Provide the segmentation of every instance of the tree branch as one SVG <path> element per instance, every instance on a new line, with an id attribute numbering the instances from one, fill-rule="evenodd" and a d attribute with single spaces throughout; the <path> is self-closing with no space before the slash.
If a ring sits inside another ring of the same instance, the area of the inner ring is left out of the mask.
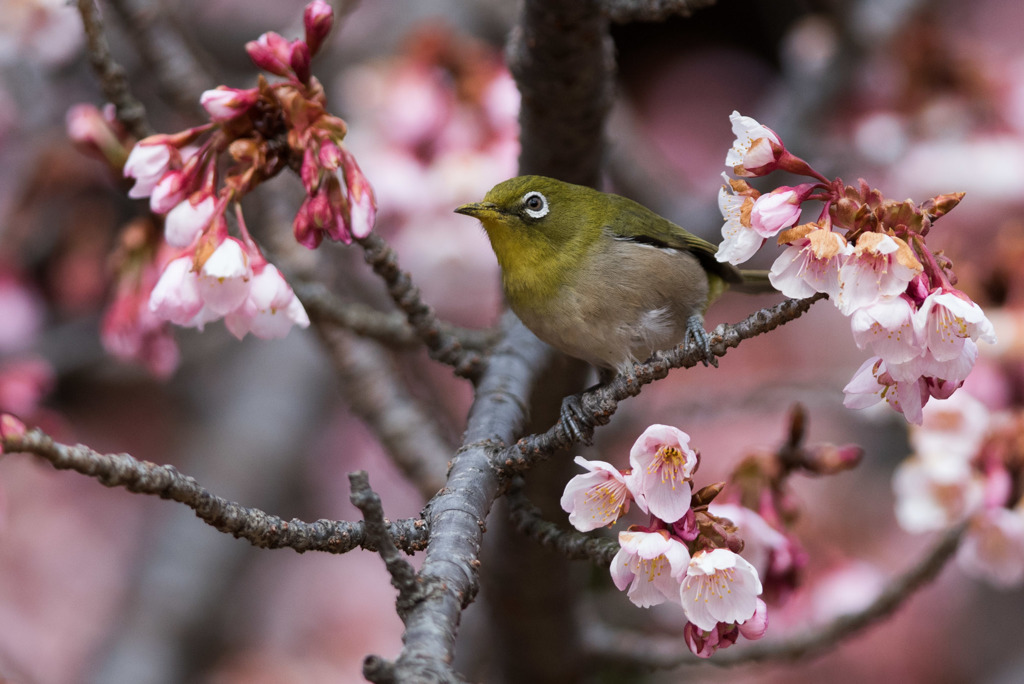
<path id="1" fill-rule="evenodd" d="M 77 6 L 82 19 L 87 42 L 87 49 L 90 63 L 100 82 L 101 88 L 107 100 L 115 105 L 118 118 L 132 135 L 139 139 L 146 137 L 152 133 L 146 118 L 145 107 L 131 94 L 123 67 L 113 59 L 95 0 L 77 0 Z"/>
<path id="2" fill-rule="evenodd" d="M 828 624 L 812 628 L 803 634 L 779 642 L 759 644 L 715 655 L 708 659 L 700 659 L 685 651 L 681 638 L 654 638 L 649 634 L 639 634 L 610 628 L 606 625 L 593 627 L 587 635 L 592 656 L 599 661 L 659 668 L 671 668 L 686 664 L 707 664 L 724 667 L 760 662 L 793 661 L 818 654 L 836 646 L 844 639 L 851 637 L 891 615 L 908 601 L 911 596 L 934 579 L 954 555 L 968 525 L 962 524 L 947 531 L 936 545 L 915 564 L 888 584 L 872 603 L 857 613 L 841 615 Z"/>
<path id="3" fill-rule="evenodd" d="M 332 293 L 321 283 L 294 279 L 291 283 L 293 290 L 304 306 L 308 313 L 363 337 L 368 337 L 388 346 L 403 349 L 417 348 L 422 344 L 421 340 L 410 326 L 405 316 L 398 312 L 383 312 L 360 302 L 344 302 Z M 480 330 L 458 327 L 439 320 L 439 327 L 443 334 L 455 337 L 464 348 L 475 351 L 484 351 L 496 343 L 497 335 L 494 329 Z"/>
<path id="4" fill-rule="evenodd" d="M 376 550 L 368 540 L 364 524 L 341 521 L 320 520 L 310 523 L 295 519 L 287 521 L 258 509 L 246 507 L 211 494 L 190 477 L 180 473 L 172 466 L 140 461 L 127 454 L 101 454 L 83 445 L 70 446 L 58 443 L 37 428 L 20 435 L 2 439 L 3 453 L 23 452 L 36 454 L 47 460 L 58 470 L 72 470 L 94 478 L 107 487 L 122 487 L 136 493 L 154 495 L 182 503 L 195 511 L 197 517 L 218 530 L 246 540 L 260 548 L 291 548 L 298 552 L 313 551 L 344 553 L 358 547 Z M 389 534 L 393 542 L 409 553 L 424 549 L 429 535 L 427 524 L 422 520 L 409 519 L 390 523 Z"/>
<path id="5" fill-rule="evenodd" d="M 126 28 L 125 34 L 134 49 L 142 58 L 147 69 L 153 73 L 161 89 L 178 111 L 196 114 L 202 113 L 199 103 L 200 94 L 217 82 L 214 75 L 203 65 L 197 54 L 198 47 L 189 41 L 174 21 L 167 21 L 168 4 L 141 0 L 107 0 Z"/>
<path id="6" fill-rule="evenodd" d="M 409 610 L 421 596 L 422 589 L 416 580 L 416 571 L 402 556 L 391 537 L 384 515 L 380 497 L 370 488 L 367 471 L 357 471 L 349 474 L 351 489 L 350 501 L 363 513 L 366 532 L 366 541 L 375 547 L 391 576 L 391 583 L 400 593 L 396 603 L 398 615 L 404 620 Z"/>
<path id="7" fill-rule="evenodd" d="M 409 274 L 400 269 L 395 252 L 384 239 L 375 233 L 357 241 L 364 250 L 365 260 L 384 281 L 393 300 L 405 314 L 410 325 L 426 346 L 431 358 L 452 367 L 457 375 L 475 381 L 479 378 L 485 364 L 483 358 L 477 353 L 464 349 L 459 339 L 445 330 L 432 308 L 423 301 Z"/>
<path id="8" fill-rule="evenodd" d="M 632 376 L 618 376 L 613 381 L 580 395 L 583 413 L 591 422 L 581 427 L 592 434 L 594 426 L 606 424 L 617 409 L 618 403 L 625 398 L 638 395 L 643 386 L 666 376 L 671 369 L 692 367 L 701 361 L 701 352 L 695 349 L 687 350 L 683 344 L 674 349 L 656 354 L 646 362 L 634 366 Z M 721 357 L 745 340 L 770 331 L 801 316 L 815 302 L 824 298 L 823 293 L 801 300 L 786 300 L 772 307 L 758 311 L 739 323 L 718 326 L 711 335 L 711 349 L 715 357 Z M 522 473 L 557 450 L 569 448 L 576 442 L 560 419 L 547 433 L 531 435 L 520 439 L 517 444 L 495 455 L 494 467 L 506 476 Z"/>
<path id="9" fill-rule="evenodd" d="M 514 439 L 525 423 L 528 397 L 546 356 L 551 350 L 530 333 L 511 313 L 503 318 L 504 339 L 495 350 L 481 378 L 469 416 L 464 444 L 454 458 L 446 488 L 427 505 L 426 517 L 432 532 L 418 580 L 425 590 L 407 614 L 403 650 L 396 661 L 390 662 L 374 655 L 364 661 L 363 675 L 373 682 L 409 681 L 462 681 L 451 667 L 456 632 L 463 610 L 474 598 L 478 589 L 479 555 L 486 517 L 498 493 L 498 476 L 489 464 L 494 451 Z"/>
<path id="10" fill-rule="evenodd" d="M 509 508 L 509 516 L 518 531 L 538 542 L 542 546 L 555 551 L 572 560 L 588 560 L 600 565 L 608 565 L 619 549 L 619 544 L 615 539 L 587 534 L 562 528 L 556 524 L 543 519 L 539 508 L 530 502 L 523 493 L 520 478 L 515 478 L 512 485 L 506 493 L 506 498 Z"/>

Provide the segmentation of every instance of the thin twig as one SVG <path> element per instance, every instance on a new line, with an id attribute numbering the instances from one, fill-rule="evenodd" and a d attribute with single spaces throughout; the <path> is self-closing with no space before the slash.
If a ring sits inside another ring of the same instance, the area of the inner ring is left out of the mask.
<path id="1" fill-rule="evenodd" d="M 349 474 L 351 490 L 350 501 L 362 512 L 365 524 L 367 542 L 375 546 L 391 577 L 391 583 L 398 590 L 399 594 L 396 604 L 397 613 L 404 622 L 409 609 L 420 599 L 422 589 L 416 580 L 416 571 L 402 556 L 391 537 L 384 515 L 380 497 L 370 488 L 367 471 L 357 471 Z"/>
<path id="2" fill-rule="evenodd" d="M 147 123 L 145 109 L 141 102 L 134 97 L 130 91 L 123 67 L 113 59 L 104 31 L 104 27 L 95 0 L 77 0 L 77 7 L 82 18 L 90 63 L 100 82 L 101 87 L 107 100 L 115 105 L 118 120 L 122 122 L 130 133 L 138 139 L 146 137 L 153 132 Z"/>
<path id="3" fill-rule="evenodd" d="M 150 1 L 130 0 L 107 0 L 126 29 L 125 34 L 156 80 L 160 88 L 178 111 L 194 114 L 202 113 L 199 103 L 200 94 L 217 82 L 214 76 L 204 65 L 197 45 L 184 34 L 173 20 L 168 20 L 167 14 L 170 10 L 171 4 Z"/>
<path id="4" fill-rule="evenodd" d="M 419 347 L 422 343 L 401 312 L 381 312 L 361 302 L 344 302 L 332 293 L 322 283 L 294 280 L 290 282 L 293 290 L 309 314 L 317 316 L 323 320 L 337 325 L 361 336 L 371 338 L 390 347 L 409 349 Z M 454 336 L 466 350 L 485 351 L 497 342 L 496 329 L 479 330 L 459 327 L 440 321 L 442 334 Z"/>
<path id="5" fill-rule="evenodd" d="M 445 331 L 432 308 L 422 300 L 419 290 L 413 283 L 408 273 L 399 267 L 396 253 L 384 239 L 375 233 L 357 241 L 363 248 L 366 261 L 384 281 L 393 300 L 406 315 L 408 321 L 427 348 L 431 358 L 452 367 L 457 375 L 475 381 L 479 378 L 484 366 L 484 360 L 480 354 L 466 350 L 455 336 Z"/>
<path id="6" fill-rule="evenodd" d="M 793 661 L 823 653 L 893 614 L 917 592 L 935 578 L 954 555 L 967 526 L 963 524 L 947 531 L 936 545 L 909 569 L 894 578 L 870 604 L 858 612 L 839 616 L 830 623 L 809 629 L 803 634 L 777 642 L 760 644 L 717 654 L 707 659 L 700 659 L 687 653 L 681 638 L 654 638 L 649 634 L 640 634 L 610 628 L 606 625 L 592 627 L 587 636 L 592 655 L 598 661 L 658 668 L 671 668 L 683 665 L 707 664 L 724 667 L 761 662 Z"/>
<path id="7" fill-rule="evenodd" d="M 343 521 L 320 520 L 310 523 L 295 519 L 287 521 L 258 509 L 246 507 L 211 494 L 190 477 L 182 474 L 172 466 L 140 461 L 127 454 L 101 454 L 83 445 L 70 446 L 58 443 L 37 428 L 18 436 L 7 437 L 2 441 L 4 453 L 22 452 L 33 453 L 47 460 L 57 469 L 75 471 L 94 478 L 107 487 L 122 487 L 136 493 L 154 495 L 182 503 L 195 511 L 197 517 L 220 531 L 248 541 L 259 548 L 291 548 L 299 552 L 312 551 L 343 553 L 359 547 L 375 550 L 370 544 L 363 524 Z M 424 520 L 409 519 L 390 523 L 389 534 L 394 543 L 407 552 L 422 550 L 427 542 L 428 530 Z"/>
<path id="8" fill-rule="evenodd" d="M 645 363 L 635 365 L 631 376 L 618 376 L 613 381 L 585 393 L 580 397 L 584 415 L 591 423 L 580 426 L 591 433 L 596 425 L 606 424 L 617 409 L 619 401 L 639 394 L 642 387 L 666 376 L 671 369 L 695 366 L 701 359 L 701 351 L 679 345 L 671 351 L 657 353 Z M 770 331 L 801 316 L 812 304 L 826 296 L 820 294 L 801 300 L 786 300 L 772 307 L 760 310 L 739 323 L 718 326 L 711 335 L 711 350 L 715 357 L 721 357 L 745 340 Z M 575 440 L 560 420 L 545 433 L 524 437 L 515 445 L 496 455 L 494 467 L 507 476 L 521 473 L 557 450 L 569 448 L 575 444 Z"/>
<path id="9" fill-rule="evenodd" d="M 565 529 L 542 518 L 540 509 L 530 502 L 523 493 L 517 478 L 505 495 L 509 508 L 509 516 L 518 531 L 535 540 L 546 548 L 554 550 L 570 559 L 577 560 L 588 560 L 599 565 L 608 565 L 619 549 L 619 543 L 614 539 L 586 534 L 573 530 Z"/>

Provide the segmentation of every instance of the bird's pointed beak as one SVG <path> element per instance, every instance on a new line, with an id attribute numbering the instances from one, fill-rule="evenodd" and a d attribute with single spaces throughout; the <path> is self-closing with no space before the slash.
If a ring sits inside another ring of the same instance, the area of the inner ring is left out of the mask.
<path id="1" fill-rule="evenodd" d="M 497 205 L 490 202 L 480 202 L 476 203 L 471 203 L 462 205 L 455 209 L 454 212 L 478 218 L 481 218 L 485 216 L 500 213 Z"/>

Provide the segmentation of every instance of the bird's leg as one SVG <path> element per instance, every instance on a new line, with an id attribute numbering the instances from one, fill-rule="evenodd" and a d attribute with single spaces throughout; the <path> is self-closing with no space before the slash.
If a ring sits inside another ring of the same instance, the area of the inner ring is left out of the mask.
<path id="1" fill-rule="evenodd" d="M 705 366 L 712 365 L 718 368 L 718 361 L 716 356 L 712 352 L 710 346 L 710 337 L 704 327 L 704 320 L 702 314 L 693 314 L 687 319 L 684 340 L 684 348 L 688 352 L 695 347 L 701 352 L 700 360 Z"/>
<path id="2" fill-rule="evenodd" d="M 615 377 L 616 373 L 613 369 L 599 368 L 598 372 L 599 382 L 578 393 L 567 396 L 563 399 L 560 411 L 560 417 L 564 427 L 572 438 L 587 445 L 592 444 L 592 439 L 594 424 L 593 418 L 585 414 L 582 404 L 582 396 L 610 382 Z"/>

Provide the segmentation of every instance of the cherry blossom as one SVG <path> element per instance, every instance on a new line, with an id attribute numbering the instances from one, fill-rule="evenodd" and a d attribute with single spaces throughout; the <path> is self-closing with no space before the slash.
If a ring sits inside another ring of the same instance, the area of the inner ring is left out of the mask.
<path id="1" fill-rule="evenodd" d="M 123 176 L 135 179 L 135 183 L 128 193 L 128 197 L 137 198 L 149 197 L 168 169 L 172 160 L 172 152 L 177 151 L 166 140 L 163 136 L 153 136 L 138 142 L 132 149 L 123 167 Z"/>
<path id="2" fill-rule="evenodd" d="M 165 219 L 164 235 L 168 244 L 175 247 L 189 247 L 202 232 L 209 225 L 217 210 L 217 200 L 211 195 L 202 195 L 198 193 L 192 197 L 180 203 L 169 211 Z"/>
<path id="3" fill-rule="evenodd" d="M 750 117 L 740 115 L 738 111 L 733 111 L 730 117 L 733 133 L 736 138 L 726 157 L 725 164 L 738 176 L 758 176 L 765 175 L 776 169 L 784 149 L 778 136 L 771 130 Z"/>
<path id="4" fill-rule="evenodd" d="M 149 298 L 149 309 L 161 319 L 180 325 L 188 325 L 203 307 L 203 299 L 199 290 L 197 273 L 193 269 L 193 257 L 184 256 L 173 260 L 165 267 Z"/>
<path id="5" fill-rule="evenodd" d="M 198 287 L 205 306 L 210 312 L 221 315 L 230 313 L 242 305 L 248 295 L 253 274 L 246 248 L 240 240 L 228 236 L 216 248 L 202 264 L 198 272 Z"/>
<path id="6" fill-rule="evenodd" d="M 885 360 L 889 366 L 913 360 L 924 353 L 924 344 L 915 324 L 914 309 L 909 299 L 903 296 L 886 296 L 871 305 L 856 310 L 850 318 L 854 341 L 860 349 L 869 349 L 875 354 Z"/>
<path id="7" fill-rule="evenodd" d="M 628 531 L 619 532 L 620 549 L 611 562 L 610 571 L 614 584 L 620 591 L 628 589 L 627 596 L 636 606 L 645 608 L 663 603 L 667 600 L 678 603 L 680 599 L 678 577 L 685 572 L 690 556 L 685 545 L 663 530 L 658 532 Z"/>
<path id="8" fill-rule="evenodd" d="M 780 230 L 793 226 L 801 216 L 801 204 L 816 186 L 816 184 L 806 183 L 795 187 L 783 186 L 757 198 L 752 206 L 750 214 L 750 226 L 759 235 L 764 238 L 774 237 Z"/>
<path id="9" fill-rule="evenodd" d="M 672 523 L 682 518 L 690 507 L 691 490 L 690 481 L 699 461 L 698 454 L 689 447 L 690 435 L 674 427 L 656 424 L 647 428 L 633 445 L 630 454 L 631 473 L 626 477 L 626 481 L 640 508 L 668 523 Z"/>
<path id="10" fill-rule="evenodd" d="M 1020 585 L 1024 579 L 1024 514 L 1021 510 L 996 507 L 985 511 L 973 519 L 963 542 L 957 552 L 957 563 L 966 574 L 985 580 L 998 587 L 1008 588 Z"/>
<path id="11" fill-rule="evenodd" d="M 915 455 L 902 462 L 894 474 L 893 486 L 896 497 L 896 518 L 901 527 L 912 534 L 943 529 L 968 517 L 980 508 L 983 500 L 984 484 L 981 477 L 961 455 L 942 453 L 927 455 Z"/>
<path id="12" fill-rule="evenodd" d="M 884 361 L 879 357 L 871 357 L 863 363 L 850 381 L 844 388 L 844 406 L 853 409 L 863 409 L 874 405 L 883 400 L 895 410 L 903 414 L 908 421 L 914 424 L 919 424 L 923 421 L 922 409 L 930 397 L 929 385 L 922 376 L 911 380 L 898 380 L 890 374 Z"/>
<path id="13" fill-rule="evenodd" d="M 720 188 L 718 198 L 719 208 L 725 220 L 722 230 L 723 239 L 716 254 L 716 259 L 720 262 L 728 262 L 734 264 L 740 264 L 750 259 L 764 243 L 764 238 L 750 225 L 751 213 L 757 193 L 744 182 L 730 179 L 723 173 L 726 183 Z"/>
<path id="14" fill-rule="evenodd" d="M 234 336 L 240 339 L 248 332 L 261 339 L 271 339 L 285 337 L 294 325 L 304 328 L 309 326 L 310 321 L 302 305 L 280 272 L 271 264 L 265 264 L 253 277 L 248 292 L 246 300 L 235 310 L 225 316 L 225 325 Z"/>
<path id="15" fill-rule="evenodd" d="M 876 232 L 865 232 L 857 240 L 856 245 L 844 261 L 839 273 L 839 290 L 834 302 L 844 315 L 850 315 L 857 309 L 874 303 L 884 296 L 894 296 L 903 293 L 912 279 L 924 269 L 906 242 L 899 238 Z"/>
<path id="16" fill-rule="evenodd" d="M 569 521 L 576 529 L 585 532 L 612 524 L 622 515 L 628 512 L 632 498 L 623 475 L 620 471 L 604 461 L 589 461 L 577 455 L 573 462 L 587 469 L 587 473 L 574 476 L 567 484 L 560 501 L 562 507 L 569 515 Z"/>
<path id="17" fill-rule="evenodd" d="M 718 548 L 710 551 L 698 551 L 690 559 L 680 585 L 680 597 L 686 618 L 701 630 L 708 631 L 715 629 L 718 623 L 736 623 L 752 619 L 758 606 L 757 597 L 762 593 L 762 586 L 755 568 L 739 555 L 727 549 Z"/>
<path id="18" fill-rule="evenodd" d="M 789 229 L 779 234 L 779 242 L 791 245 L 779 255 L 770 270 L 769 279 L 773 286 L 788 297 L 803 298 L 822 291 L 834 299 L 839 289 L 838 272 L 852 250 L 843 236 L 831 230 L 830 226 L 811 223 Z"/>
<path id="19" fill-rule="evenodd" d="M 217 122 L 228 121 L 246 113 L 259 98 L 260 94 L 257 89 L 237 89 L 219 85 L 217 88 L 204 91 L 200 97 L 200 103 L 210 116 L 211 120 Z"/>

